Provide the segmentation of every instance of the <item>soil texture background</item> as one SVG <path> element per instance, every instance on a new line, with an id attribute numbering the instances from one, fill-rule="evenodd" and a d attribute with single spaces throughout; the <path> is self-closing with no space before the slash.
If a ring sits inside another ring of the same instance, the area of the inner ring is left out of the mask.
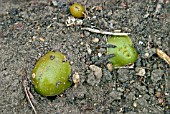
<path id="1" fill-rule="evenodd" d="M 26 97 L 22 83 L 22 78 L 24 74 L 23 69 L 26 70 L 28 81 L 27 85 L 34 98 L 34 105 L 38 114 L 123 114 L 170 114 L 170 69 L 168 64 L 156 54 L 156 48 L 160 49 L 170 56 L 170 0 L 96 0 L 92 1 L 88 0 L 56 0 L 55 4 L 50 1 L 34 1 L 36 0 L 9 1 L 1 0 L 0 10 L 0 97 L 0 114 L 32 114 L 34 113 Z M 34 67 L 37 60 L 46 53 L 51 50 L 54 51 L 59 51 L 65 54 L 72 67 L 72 75 L 76 73 L 80 76 L 80 81 L 76 88 L 73 82 L 72 86 L 63 93 L 54 97 L 43 97 L 36 93 L 30 80 L 31 72 Z M 107 61 L 101 62 L 99 65 L 94 63 L 99 62 L 107 55 L 105 44 L 110 35 L 106 35 L 94 33 L 80 29 L 86 27 L 112 32 L 121 30 L 121 32 L 130 33 L 130 36 L 139 54 L 138 60 L 134 64 L 133 68 L 113 68 L 111 71 Z M 83 23 L 67 26 L 68 22 L 67 20 L 73 18 L 69 12 L 69 8 L 75 1 L 85 6 L 86 10 L 86 17 L 78 20 Z M 88 66 L 94 65 L 96 70 L 93 70 Z"/>

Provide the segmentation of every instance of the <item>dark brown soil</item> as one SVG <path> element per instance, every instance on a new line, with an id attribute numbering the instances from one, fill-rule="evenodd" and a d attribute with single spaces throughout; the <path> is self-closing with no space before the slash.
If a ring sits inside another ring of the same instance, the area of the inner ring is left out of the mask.
<path id="1" fill-rule="evenodd" d="M 23 69 L 26 69 L 28 80 L 28 86 L 34 97 L 36 103 L 34 104 L 38 114 L 112 114 L 120 114 L 124 113 L 129 114 L 170 114 L 170 69 L 168 64 L 156 54 L 155 48 L 159 48 L 170 56 L 170 1 L 166 0 L 162 3 L 161 0 L 136 0 L 104 0 L 92 1 L 86 0 L 82 1 L 78 0 L 74 1 L 83 4 L 86 8 L 86 12 L 87 16 L 82 20 L 84 24 L 80 25 L 66 26 L 66 21 L 71 15 L 69 12 L 69 8 L 73 1 L 74 0 L 57 0 L 57 5 L 55 6 L 45 1 L 38 2 L 36 1 L 28 1 L 24 0 L 20 1 L 9 1 L 1 0 L 0 6 L 1 10 L 0 23 L 0 76 L 0 114 L 29 114 L 34 113 L 27 99 L 22 85 Z M 73 86 L 68 89 L 63 93 L 55 97 L 43 97 L 36 93 L 30 80 L 31 72 L 34 67 L 37 60 L 46 53 L 51 50 L 55 51 L 59 51 L 65 54 L 70 62 L 72 67 L 72 75 L 76 72 L 80 75 L 80 81 L 77 87 Z M 124 68 L 114 69 L 110 72 L 106 66 L 108 61 L 96 66 L 102 69 L 102 78 L 99 77 L 88 67 L 106 56 L 106 48 L 99 45 L 106 45 L 106 41 L 111 36 L 81 30 L 82 27 L 88 27 L 112 32 L 115 30 L 121 30 L 121 32 L 128 32 L 139 54 L 138 60 L 135 63 L 133 68 Z M 144 75 L 140 75 L 138 71 L 145 71 Z M 98 57 L 99 52 L 103 57 Z M 87 50 L 91 49 L 91 55 Z M 159 4 L 161 8 L 157 10 Z M 97 39 L 100 41 L 93 41 Z"/>

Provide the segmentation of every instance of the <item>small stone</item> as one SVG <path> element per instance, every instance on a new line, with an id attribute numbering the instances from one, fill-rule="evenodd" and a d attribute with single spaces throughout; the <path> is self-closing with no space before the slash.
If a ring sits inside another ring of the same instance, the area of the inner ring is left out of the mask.
<path id="1" fill-rule="evenodd" d="M 52 0 L 52 4 L 55 6 L 57 6 L 58 2 L 56 0 Z"/>
<path id="2" fill-rule="evenodd" d="M 98 57 L 101 57 L 103 55 L 100 53 L 98 53 Z"/>
<path id="3" fill-rule="evenodd" d="M 162 71 L 164 70 L 155 69 L 157 70 L 153 70 L 151 74 L 151 80 L 155 83 L 160 80 L 161 80 L 164 72 Z"/>
<path id="4" fill-rule="evenodd" d="M 165 99 L 163 98 L 158 98 L 158 103 L 164 105 L 165 101 Z"/>
<path id="5" fill-rule="evenodd" d="M 96 43 L 100 41 L 99 40 L 98 38 L 94 38 L 93 40 L 92 38 L 92 42 Z"/>
<path id="6" fill-rule="evenodd" d="M 118 92 L 115 90 L 113 91 L 109 94 L 111 98 L 115 99 L 116 100 L 120 100 L 122 95 L 124 94 L 122 92 Z"/>
<path id="7" fill-rule="evenodd" d="M 133 103 L 133 107 L 135 107 L 136 109 L 137 105 L 136 101 L 135 100 Z"/>
<path id="8" fill-rule="evenodd" d="M 118 87 L 117 90 L 121 92 L 125 91 L 125 89 L 120 87 Z"/>
<path id="9" fill-rule="evenodd" d="M 38 39 L 43 42 L 45 41 L 45 39 L 41 37 Z"/>
<path id="10" fill-rule="evenodd" d="M 110 16 L 113 14 L 112 11 L 113 10 L 110 10 L 107 15 Z"/>
<path id="11" fill-rule="evenodd" d="M 135 72 L 136 70 L 136 75 L 140 76 L 144 76 L 145 74 L 146 73 L 144 68 L 142 68 L 136 67 Z"/>
<path id="12" fill-rule="evenodd" d="M 72 77 L 74 84 L 75 84 L 74 87 L 77 87 L 79 82 L 80 82 L 80 77 L 78 73 L 76 72 L 75 72 Z"/>
<path id="13" fill-rule="evenodd" d="M 158 91 L 159 92 L 156 92 L 155 96 L 159 98 L 160 97 L 162 97 L 162 93 Z"/>
<path id="14" fill-rule="evenodd" d="M 139 98 L 143 97 L 141 96 L 143 95 L 139 95 Z"/>
<path id="15" fill-rule="evenodd" d="M 149 53 L 145 53 L 144 56 L 144 58 L 148 58 L 149 57 Z"/>
<path id="16" fill-rule="evenodd" d="M 97 80 L 100 80 L 102 76 L 102 69 L 99 67 L 94 65 L 90 65 L 89 67 L 92 72 L 93 70 L 95 77 L 96 75 Z"/>
<path id="17" fill-rule="evenodd" d="M 80 45 L 83 45 L 84 43 L 85 42 L 81 42 Z"/>
<path id="18" fill-rule="evenodd" d="M 113 65 L 110 63 L 107 64 L 107 69 L 111 72 L 113 69 Z"/>
<path id="19" fill-rule="evenodd" d="M 144 42 L 143 41 L 139 41 L 139 44 L 144 44 Z"/>
<path id="20" fill-rule="evenodd" d="M 24 28 L 24 24 L 18 22 L 14 24 L 14 30 L 23 30 Z"/>
<path id="21" fill-rule="evenodd" d="M 71 66 L 74 62 L 72 61 L 70 61 Z"/>
<path id="22" fill-rule="evenodd" d="M 88 54 L 91 54 L 92 50 L 90 49 L 90 45 L 88 44 L 86 44 L 86 46 Z"/>

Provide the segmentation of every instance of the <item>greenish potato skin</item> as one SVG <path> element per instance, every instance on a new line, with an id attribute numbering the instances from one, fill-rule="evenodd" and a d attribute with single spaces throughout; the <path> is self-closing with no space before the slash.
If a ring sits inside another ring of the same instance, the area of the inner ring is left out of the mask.
<path id="1" fill-rule="evenodd" d="M 75 3 L 70 7 L 70 12 L 73 16 L 77 18 L 81 18 L 85 16 L 84 15 L 83 13 L 85 12 L 85 9 L 81 4 Z"/>
<path id="2" fill-rule="evenodd" d="M 51 51 L 39 59 L 36 64 L 35 67 L 32 72 L 32 76 L 31 79 L 33 84 L 36 91 L 43 96 L 53 96 L 57 95 L 61 93 L 69 87 L 71 86 L 71 82 L 69 82 L 69 76 L 71 72 L 71 67 L 68 61 L 66 61 L 66 59 L 64 55 L 62 53 L 58 52 L 53 52 Z"/>
<path id="3" fill-rule="evenodd" d="M 108 44 L 112 44 L 116 46 L 116 48 L 107 48 L 108 55 L 109 54 L 114 54 L 114 57 L 110 59 L 109 58 L 110 63 L 111 61 L 114 67 L 119 67 L 127 65 L 132 64 L 137 60 L 138 54 L 133 46 L 132 46 L 133 44 L 131 40 L 128 36 L 113 36 L 109 38 L 107 42 Z"/>

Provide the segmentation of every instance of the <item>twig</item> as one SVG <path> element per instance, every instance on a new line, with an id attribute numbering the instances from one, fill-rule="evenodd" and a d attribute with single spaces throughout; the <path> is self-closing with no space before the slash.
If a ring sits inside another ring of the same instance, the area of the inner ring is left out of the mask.
<path id="1" fill-rule="evenodd" d="M 27 86 L 27 78 L 26 69 L 24 69 L 24 74 L 22 80 L 22 84 L 24 88 L 24 91 L 26 95 L 27 99 L 29 102 L 35 114 L 37 114 L 37 111 L 36 111 L 31 99 L 31 96 L 33 98 L 32 94 L 30 92 L 28 87 Z"/>
<path id="2" fill-rule="evenodd" d="M 165 53 L 161 50 L 157 48 L 156 51 L 157 55 L 165 61 L 170 65 L 170 57 Z"/>
<path id="3" fill-rule="evenodd" d="M 91 32 L 103 34 L 107 35 L 111 35 L 124 36 L 125 35 L 126 36 L 130 34 L 131 33 L 117 33 L 109 32 L 101 30 L 91 28 L 85 27 L 80 29 L 82 30 L 86 30 Z"/>

